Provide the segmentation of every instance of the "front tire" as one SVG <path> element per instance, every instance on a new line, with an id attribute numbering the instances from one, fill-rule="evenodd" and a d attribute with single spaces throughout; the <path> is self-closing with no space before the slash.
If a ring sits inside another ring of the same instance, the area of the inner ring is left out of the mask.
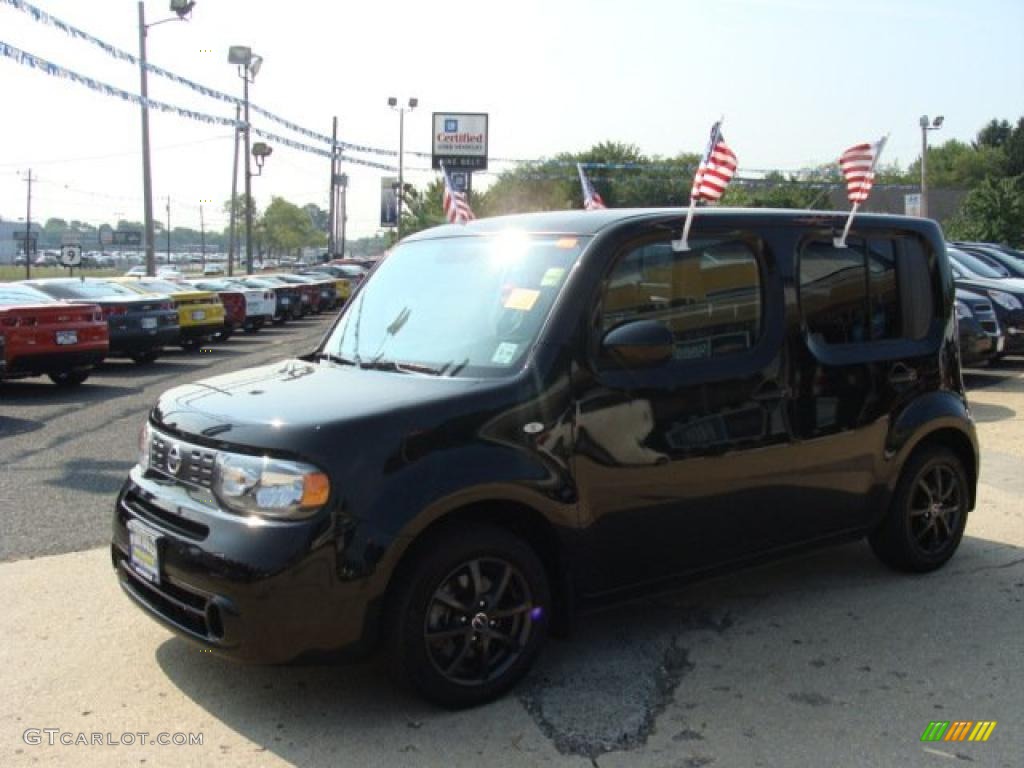
<path id="1" fill-rule="evenodd" d="M 546 640 L 551 602 L 547 574 L 538 556 L 525 541 L 503 529 L 481 525 L 467 524 L 426 541 L 392 588 L 386 622 L 387 641 L 394 674 L 425 698 L 446 707 L 461 708 L 482 704 L 500 697 L 528 672 Z"/>
<path id="2" fill-rule="evenodd" d="M 934 446 L 913 454 L 904 469 L 886 518 L 869 538 L 872 549 L 882 562 L 897 570 L 922 573 L 934 570 L 945 564 L 956 551 L 964 533 L 968 512 L 970 493 L 966 472 L 960 459 L 948 448 Z"/>

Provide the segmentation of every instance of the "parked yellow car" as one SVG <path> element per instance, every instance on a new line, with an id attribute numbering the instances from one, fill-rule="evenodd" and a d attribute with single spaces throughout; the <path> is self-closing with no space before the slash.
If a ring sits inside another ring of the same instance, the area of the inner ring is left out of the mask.
<path id="1" fill-rule="evenodd" d="M 184 349 L 192 349 L 203 343 L 208 343 L 224 326 L 225 310 L 217 292 L 192 289 L 171 281 L 152 277 L 119 277 L 109 279 L 141 294 L 155 294 L 166 295 L 173 301 L 178 313 L 180 329 L 179 345 Z"/>

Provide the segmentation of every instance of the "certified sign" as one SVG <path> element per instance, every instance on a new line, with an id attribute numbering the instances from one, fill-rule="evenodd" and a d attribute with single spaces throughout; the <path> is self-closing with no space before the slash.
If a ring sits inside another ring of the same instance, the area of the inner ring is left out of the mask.
<path id="1" fill-rule="evenodd" d="M 440 169 L 442 161 L 449 170 L 487 170 L 488 136 L 488 115 L 484 113 L 433 113 L 432 159 L 432 168 Z"/>
<path id="2" fill-rule="evenodd" d="M 74 267 L 81 265 L 82 253 L 81 245 L 76 244 L 65 244 L 61 246 L 60 263 L 66 267 Z"/>

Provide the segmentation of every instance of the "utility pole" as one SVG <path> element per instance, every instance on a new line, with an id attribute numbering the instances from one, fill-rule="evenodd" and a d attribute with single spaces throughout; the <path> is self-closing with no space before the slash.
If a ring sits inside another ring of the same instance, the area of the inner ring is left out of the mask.
<path id="1" fill-rule="evenodd" d="M 27 184 L 27 199 L 26 228 L 24 248 L 25 252 L 25 261 L 26 279 L 30 279 L 31 275 L 31 254 L 32 250 L 31 245 L 31 206 L 32 184 L 33 179 L 31 169 L 29 169 L 26 180 Z"/>
<path id="2" fill-rule="evenodd" d="M 228 276 L 233 276 L 233 268 L 237 247 L 237 187 L 238 165 L 239 139 L 240 106 L 236 105 L 236 110 L 234 144 L 234 156 L 232 178 L 230 209 L 230 224 L 228 266 Z"/>
<path id="3" fill-rule="evenodd" d="M 206 260 L 205 228 L 203 206 L 201 203 L 200 208 L 201 238 L 201 249 L 202 247 L 201 263 L 205 272 Z"/>
<path id="4" fill-rule="evenodd" d="M 347 174 L 340 174 L 340 247 L 338 254 L 340 258 L 345 258 L 346 236 L 347 208 L 347 183 L 348 179 Z"/>
<path id="5" fill-rule="evenodd" d="M 167 264 L 171 265 L 171 234 L 170 213 L 171 209 L 169 196 L 168 194 L 166 206 L 167 219 L 166 240 L 167 260 Z"/>
<path id="6" fill-rule="evenodd" d="M 335 240 L 336 228 L 336 189 L 337 167 L 337 129 L 338 121 L 336 115 L 333 120 L 330 168 L 329 207 L 328 228 L 328 259 L 333 259 L 335 255 L 336 244 Z"/>

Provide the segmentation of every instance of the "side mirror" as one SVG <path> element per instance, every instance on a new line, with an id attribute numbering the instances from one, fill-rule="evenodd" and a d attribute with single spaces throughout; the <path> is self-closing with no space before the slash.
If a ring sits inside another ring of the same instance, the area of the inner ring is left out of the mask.
<path id="1" fill-rule="evenodd" d="M 672 357 L 674 349 L 674 339 L 670 330 L 663 323 L 653 320 L 638 320 L 625 323 L 612 329 L 605 334 L 601 344 L 601 358 L 623 367 L 638 368 L 656 367 L 669 361 Z"/>

